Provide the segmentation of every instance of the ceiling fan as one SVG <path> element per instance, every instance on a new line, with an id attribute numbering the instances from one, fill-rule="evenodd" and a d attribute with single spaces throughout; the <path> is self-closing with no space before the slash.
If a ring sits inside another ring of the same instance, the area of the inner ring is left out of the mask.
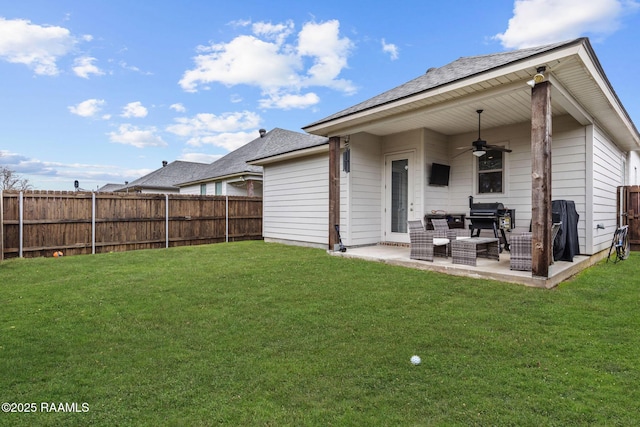
<path id="1" fill-rule="evenodd" d="M 512 150 L 501 146 L 489 145 L 486 141 L 481 138 L 481 114 L 484 110 L 480 109 L 475 111 L 478 113 L 478 139 L 472 142 L 472 148 L 464 147 L 458 147 L 458 149 L 464 149 L 466 153 L 466 151 L 472 151 L 475 156 L 480 157 L 486 154 L 487 150 L 495 150 L 505 152 L 512 152 Z"/>

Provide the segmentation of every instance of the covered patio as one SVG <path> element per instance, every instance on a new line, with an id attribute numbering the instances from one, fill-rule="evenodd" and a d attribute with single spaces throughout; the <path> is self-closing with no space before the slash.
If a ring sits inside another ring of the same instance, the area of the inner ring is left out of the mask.
<path id="1" fill-rule="evenodd" d="M 523 285 L 550 289 L 555 287 L 562 282 L 606 257 L 606 251 L 592 256 L 577 255 L 572 262 L 562 261 L 555 261 L 549 268 L 549 276 L 545 278 L 532 276 L 531 272 L 510 270 L 510 256 L 508 251 L 503 251 L 499 257 L 499 261 L 479 258 L 476 266 L 453 264 L 451 257 L 435 257 L 433 262 L 410 259 L 410 248 L 406 245 L 393 245 L 381 244 L 375 245 L 349 248 L 346 252 L 327 251 L 331 255 L 358 259 L 423 270 L 427 270 L 457 276 L 494 280 Z"/>

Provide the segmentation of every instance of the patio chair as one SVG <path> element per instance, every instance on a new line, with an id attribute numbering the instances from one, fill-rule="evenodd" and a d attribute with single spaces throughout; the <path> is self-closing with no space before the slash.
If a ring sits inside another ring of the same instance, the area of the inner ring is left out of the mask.
<path id="1" fill-rule="evenodd" d="M 531 271 L 532 267 L 532 233 L 528 232 L 523 232 L 512 236 L 510 240 L 510 270 Z"/>
<path id="2" fill-rule="evenodd" d="M 445 238 L 451 241 L 463 238 L 471 238 L 471 232 L 469 229 L 459 228 L 451 229 L 447 220 L 445 219 L 431 219 L 432 224 L 435 232 L 434 236 L 437 237 Z M 449 255 L 451 252 L 451 248 L 449 243 L 448 247 Z"/>
<path id="3" fill-rule="evenodd" d="M 447 247 L 450 241 L 446 238 L 436 237 L 434 231 L 427 231 L 420 220 L 408 221 L 410 240 L 411 243 L 410 258 L 413 259 L 429 261 L 433 261 L 434 255 L 446 257 L 448 256 L 448 251 Z"/>
<path id="4" fill-rule="evenodd" d="M 510 240 L 510 270 L 531 271 L 532 269 L 532 232 L 523 232 L 512 236 Z M 552 245 L 560 229 L 562 222 L 552 224 Z M 553 256 L 551 261 L 553 264 Z"/>

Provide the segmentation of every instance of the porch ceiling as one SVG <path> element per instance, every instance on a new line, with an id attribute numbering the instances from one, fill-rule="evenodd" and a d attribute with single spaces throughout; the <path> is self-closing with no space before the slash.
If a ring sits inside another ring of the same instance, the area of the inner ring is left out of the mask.
<path id="1" fill-rule="evenodd" d="M 348 133 L 365 132 L 382 136 L 419 128 L 427 128 L 445 135 L 452 135 L 478 131 L 478 117 L 475 110 L 484 109 L 482 116 L 482 129 L 486 129 L 531 121 L 531 101 L 530 88 L 523 84 L 521 88 L 515 88 L 511 91 L 490 96 L 484 99 L 472 100 L 461 100 L 436 107 L 425 107 L 421 109 L 382 118 L 378 121 L 365 123 L 350 129 Z M 567 110 L 558 102 L 552 99 L 552 105 L 553 115 L 562 115 L 567 114 Z"/>
<path id="2" fill-rule="evenodd" d="M 453 135 L 477 131 L 478 124 L 476 110 L 482 109 L 482 130 L 531 121 L 531 89 L 526 83 L 535 74 L 537 66 L 547 66 L 545 74 L 552 82 L 552 116 L 571 114 L 576 120 L 584 125 L 592 123 L 597 125 L 611 136 L 624 151 L 640 149 L 640 137 L 599 66 L 589 50 L 579 49 L 566 56 L 559 55 L 537 58 L 510 67 L 435 88 L 421 93 L 313 126 L 306 130 L 311 133 L 329 136 L 339 136 L 364 132 L 380 136 L 421 128 L 427 128 L 445 135 Z"/>

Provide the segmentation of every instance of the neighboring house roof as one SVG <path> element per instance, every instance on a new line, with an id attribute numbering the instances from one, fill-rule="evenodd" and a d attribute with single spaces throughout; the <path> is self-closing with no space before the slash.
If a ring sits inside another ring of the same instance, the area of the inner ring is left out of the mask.
<path id="1" fill-rule="evenodd" d="M 538 67 L 545 67 L 545 75 L 552 87 L 552 111 L 554 116 L 569 114 L 583 125 L 595 124 L 610 135 L 618 146 L 626 151 L 640 150 L 640 135 L 607 78 L 587 38 L 580 38 L 569 41 L 513 51 L 477 56 L 463 57 L 439 68 L 431 68 L 424 74 L 404 84 L 308 125 L 302 128 L 308 133 L 325 136 L 344 136 L 361 132 L 381 136 L 393 134 L 411 129 L 426 128 L 445 135 L 461 134 L 474 131 L 477 125 L 475 110 L 484 108 L 483 129 L 525 122 L 531 119 L 531 88 L 525 84 L 535 74 Z"/>
<path id="2" fill-rule="evenodd" d="M 278 128 L 274 128 L 270 131 L 233 151 L 204 168 L 199 175 L 195 176 L 190 180 L 181 182 L 179 187 L 241 175 L 251 174 L 256 175 L 262 175 L 263 170 L 261 166 L 248 163 L 252 160 L 279 154 L 283 150 L 306 148 L 312 144 L 326 143 L 326 138 L 294 132 Z"/>
<path id="3" fill-rule="evenodd" d="M 158 169 L 121 187 L 114 191 L 141 190 L 166 190 L 179 191 L 177 184 L 185 180 L 190 179 L 194 176 L 199 174 L 202 170 L 208 166 L 208 164 L 182 161 L 177 160 L 173 162 L 169 163 Z"/>
<path id="4" fill-rule="evenodd" d="M 123 187 L 123 184 L 108 183 L 98 189 L 97 192 L 113 192 Z"/>

